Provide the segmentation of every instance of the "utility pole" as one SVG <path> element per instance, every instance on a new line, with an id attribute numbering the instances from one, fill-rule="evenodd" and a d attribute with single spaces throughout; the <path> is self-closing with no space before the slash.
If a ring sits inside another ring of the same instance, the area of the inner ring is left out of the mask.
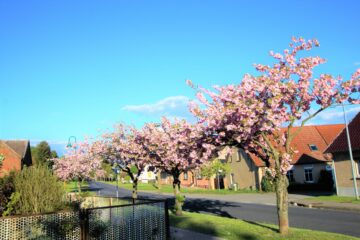
<path id="1" fill-rule="evenodd" d="M 354 191 L 356 199 L 359 200 L 359 196 L 357 186 L 356 178 L 355 167 L 355 163 L 353 158 L 352 151 L 351 142 L 349 132 L 347 119 L 345 109 L 344 104 L 342 104 L 344 118 L 346 129 L 347 140 L 349 152 L 352 169 L 353 182 L 354 186 Z"/>

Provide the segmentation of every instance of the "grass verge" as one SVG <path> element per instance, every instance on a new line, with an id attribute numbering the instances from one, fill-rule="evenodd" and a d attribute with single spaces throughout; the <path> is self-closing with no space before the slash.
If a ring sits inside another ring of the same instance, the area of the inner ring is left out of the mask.
<path id="1" fill-rule="evenodd" d="M 67 193 L 74 192 L 78 192 L 77 183 L 76 181 L 70 181 L 68 182 L 64 182 L 64 186 L 65 190 Z M 84 181 L 83 181 L 81 185 L 81 190 L 82 192 L 86 192 L 90 190 L 88 182 Z"/>
<path id="2" fill-rule="evenodd" d="M 258 191 L 248 190 L 242 189 L 237 191 L 227 190 L 229 189 L 213 190 L 212 190 L 200 188 L 191 187 L 193 188 L 186 187 L 182 187 L 181 190 L 182 193 L 195 194 L 222 194 L 220 195 L 229 194 L 250 193 L 259 193 Z M 161 185 L 160 189 L 153 185 L 154 184 L 146 183 L 139 183 L 138 186 L 138 191 L 152 191 L 162 193 L 173 193 L 173 189 L 172 185 Z M 119 187 L 125 189 L 132 190 L 132 184 L 130 183 L 120 183 L 119 181 Z M 116 186 L 116 181 L 105 181 L 107 182 L 102 182 L 104 183 L 111 184 Z"/>
<path id="3" fill-rule="evenodd" d="M 333 195 L 331 196 L 322 196 L 307 198 L 304 200 L 308 200 L 325 201 L 335 202 L 344 203 L 349 203 L 360 204 L 360 200 L 357 200 L 353 197 L 345 197 Z"/>
<path id="4" fill-rule="evenodd" d="M 264 224 L 228 218 L 196 213 L 184 212 L 183 216 L 177 216 L 170 212 L 170 225 L 179 228 L 186 229 L 230 240 L 266 240 L 270 239 L 275 240 L 302 240 L 300 239 L 309 240 L 360 240 L 358 238 L 345 235 L 332 233 L 309 230 L 303 229 L 291 228 L 288 237 L 281 237 L 277 231 L 277 226 L 269 224 Z"/>

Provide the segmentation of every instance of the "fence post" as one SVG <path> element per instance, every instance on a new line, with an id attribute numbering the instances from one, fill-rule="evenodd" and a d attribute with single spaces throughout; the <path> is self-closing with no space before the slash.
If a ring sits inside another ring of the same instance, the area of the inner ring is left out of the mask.
<path id="1" fill-rule="evenodd" d="M 87 240 L 89 235 L 89 213 L 88 209 L 81 209 L 80 212 L 80 224 L 81 236 L 81 240 Z"/>
<path id="2" fill-rule="evenodd" d="M 166 239 L 169 240 L 170 240 L 170 226 L 169 215 L 168 204 L 168 200 L 164 200 L 165 207 L 164 205 L 165 213 L 165 223 Z"/>

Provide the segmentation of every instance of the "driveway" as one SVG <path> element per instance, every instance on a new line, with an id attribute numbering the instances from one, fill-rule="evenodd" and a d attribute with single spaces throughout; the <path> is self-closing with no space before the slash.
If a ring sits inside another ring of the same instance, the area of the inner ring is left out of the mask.
<path id="1" fill-rule="evenodd" d="M 188 196 L 184 206 L 184 210 L 188 211 L 212 214 L 225 217 L 236 218 L 255 224 L 266 223 L 277 224 L 277 216 L 275 202 L 275 196 L 272 194 L 250 194 L 222 195 L 192 195 Z M 360 230 L 359 226 L 360 220 L 360 214 L 355 212 L 318 209 L 312 209 L 289 206 L 289 212 L 290 226 L 294 227 L 345 234 L 360 237 Z M 116 196 L 116 187 L 112 185 L 96 182 L 91 182 L 90 187 L 100 195 L 107 196 Z M 169 199 L 172 203 L 174 198 L 170 195 L 139 192 L 139 198 Z M 119 197 L 131 197 L 131 191 L 123 189 L 119 189 Z M 296 195 L 294 197 L 306 197 L 308 196 Z"/>

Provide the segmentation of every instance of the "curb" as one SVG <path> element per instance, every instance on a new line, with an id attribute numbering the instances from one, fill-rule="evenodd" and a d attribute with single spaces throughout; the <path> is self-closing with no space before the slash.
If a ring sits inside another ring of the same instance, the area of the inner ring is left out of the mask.
<path id="1" fill-rule="evenodd" d="M 359 208 L 355 207 L 336 206 L 334 206 L 325 205 L 322 203 L 306 203 L 302 202 L 290 201 L 289 203 L 294 206 L 304 207 L 309 208 L 326 209 L 335 210 L 349 211 L 354 212 L 354 211 L 360 213 L 360 206 Z"/>

